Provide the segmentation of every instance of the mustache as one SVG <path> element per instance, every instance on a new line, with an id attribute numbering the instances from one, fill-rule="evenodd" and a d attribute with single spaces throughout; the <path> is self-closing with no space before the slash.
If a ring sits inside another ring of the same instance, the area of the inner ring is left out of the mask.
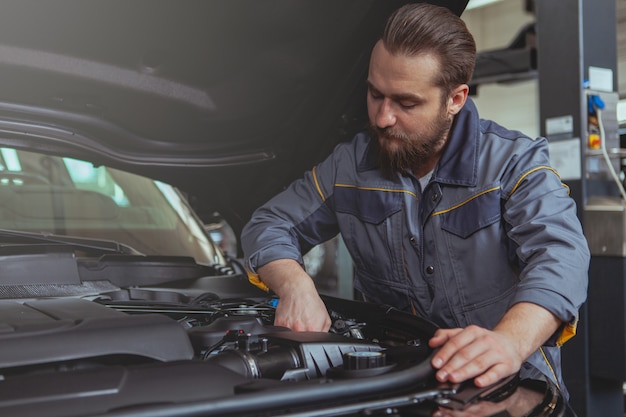
<path id="1" fill-rule="evenodd" d="M 376 125 L 370 124 L 369 127 L 370 134 L 374 137 L 378 139 L 394 139 L 399 140 L 403 142 L 410 142 L 410 138 L 406 133 L 396 130 L 392 128 L 380 128 Z"/>

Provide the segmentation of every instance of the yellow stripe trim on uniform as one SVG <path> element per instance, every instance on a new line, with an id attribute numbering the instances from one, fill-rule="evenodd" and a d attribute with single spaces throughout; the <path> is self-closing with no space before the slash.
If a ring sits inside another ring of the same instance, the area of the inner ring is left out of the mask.
<path id="1" fill-rule="evenodd" d="M 569 323 L 565 325 L 559 337 L 556 342 L 556 346 L 561 346 L 566 342 L 576 335 L 577 331 L 577 322 L 573 323 Z"/>
<path id="2" fill-rule="evenodd" d="M 494 187 L 477 194 L 458 204 L 450 208 L 443 210 L 435 212 L 430 217 L 443 214 L 454 210 L 485 194 L 486 194 L 497 190 L 501 188 L 498 186 L 499 187 Z"/>
<path id="3" fill-rule="evenodd" d="M 323 193 L 319 184 L 319 183 L 316 172 L 316 167 L 313 167 L 312 172 L 316 188 L 323 202 L 326 199 Z"/>
<path id="4" fill-rule="evenodd" d="M 258 274 L 253 273 L 253 272 L 248 270 L 247 273 L 248 281 L 252 284 L 264 291 L 269 292 L 270 288 L 264 283 L 263 283 Z"/>
<path id="5" fill-rule="evenodd" d="M 348 188 L 353 188 L 361 190 L 372 191 L 378 191 L 396 193 L 405 193 L 417 198 L 417 196 L 414 192 L 407 190 L 397 190 L 380 188 L 372 187 L 359 187 L 355 185 L 345 184 L 341 184 L 337 183 L 333 186 L 337 187 Z"/>
<path id="6" fill-rule="evenodd" d="M 523 174 L 517 182 L 507 197 L 507 200 L 512 196 L 519 186 L 524 179 L 530 174 L 542 169 L 546 169 L 553 172 L 560 180 L 560 176 L 558 173 L 554 168 L 547 166 L 539 166 Z M 566 188 L 568 188 L 568 192 L 569 192 L 569 188 L 568 187 L 563 184 Z"/>
<path id="7" fill-rule="evenodd" d="M 554 381 L 558 388 L 560 389 L 558 379 L 555 372 L 546 355 L 542 347 L 540 347 L 539 350 L 541 353 L 545 362 L 550 370 L 554 378 Z"/>

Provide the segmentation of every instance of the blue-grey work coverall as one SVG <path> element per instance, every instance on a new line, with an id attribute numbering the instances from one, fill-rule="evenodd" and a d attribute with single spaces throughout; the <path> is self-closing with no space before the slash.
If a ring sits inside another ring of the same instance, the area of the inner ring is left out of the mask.
<path id="1" fill-rule="evenodd" d="M 422 188 L 418 179 L 406 172 L 388 180 L 380 173 L 367 133 L 358 134 L 351 142 L 339 144 L 329 157 L 256 211 L 242 233 L 242 242 L 251 280 L 262 286 L 256 275 L 257 268 L 273 260 L 288 258 L 302 262 L 302 254 L 315 245 L 341 233 L 355 266 L 355 286 L 368 301 L 385 304 L 426 317 L 445 329 L 475 324 L 492 329 L 512 304 L 529 301 L 545 308 L 565 323 L 557 333 L 526 361 L 566 390 L 562 382 L 560 364 L 560 345 L 575 332 L 579 309 L 586 298 L 590 254 L 576 211 L 575 203 L 555 170 L 550 167 L 546 138 L 532 139 L 516 131 L 508 130 L 491 121 L 480 119 L 474 103 L 469 99 L 453 123 L 449 141 L 426 187 Z"/>

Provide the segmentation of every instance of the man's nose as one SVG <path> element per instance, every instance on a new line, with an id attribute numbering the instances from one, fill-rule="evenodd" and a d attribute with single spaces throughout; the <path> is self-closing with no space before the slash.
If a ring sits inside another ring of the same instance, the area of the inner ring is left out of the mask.
<path id="1" fill-rule="evenodd" d="M 385 97 L 380 104 L 375 116 L 375 123 L 377 127 L 382 128 L 386 128 L 395 125 L 396 121 L 396 118 L 393 110 L 391 101 Z"/>

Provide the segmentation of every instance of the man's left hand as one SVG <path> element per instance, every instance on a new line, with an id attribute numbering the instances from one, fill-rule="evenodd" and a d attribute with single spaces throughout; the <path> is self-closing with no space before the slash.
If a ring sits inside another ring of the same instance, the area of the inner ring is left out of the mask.
<path id="1" fill-rule="evenodd" d="M 432 360 L 432 364 L 437 370 L 436 377 L 439 382 L 445 382 L 458 383 L 475 377 L 474 382 L 477 387 L 484 387 L 496 382 L 505 377 L 514 373 L 520 369 L 522 363 L 525 359 L 517 350 L 516 341 L 505 335 L 473 325 L 463 329 L 439 329 L 429 343 L 431 348 L 440 348 Z"/>
<path id="2" fill-rule="evenodd" d="M 474 377 L 475 386 L 484 387 L 518 371 L 524 361 L 546 341 L 559 327 L 561 323 L 559 319 L 543 307 L 532 303 L 520 302 L 511 307 L 492 331 L 472 324 L 464 329 L 439 329 L 429 341 L 430 348 L 440 348 L 432 360 L 433 367 L 437 369 L 436 377 L 439 382 L 459 383 Z"/>

